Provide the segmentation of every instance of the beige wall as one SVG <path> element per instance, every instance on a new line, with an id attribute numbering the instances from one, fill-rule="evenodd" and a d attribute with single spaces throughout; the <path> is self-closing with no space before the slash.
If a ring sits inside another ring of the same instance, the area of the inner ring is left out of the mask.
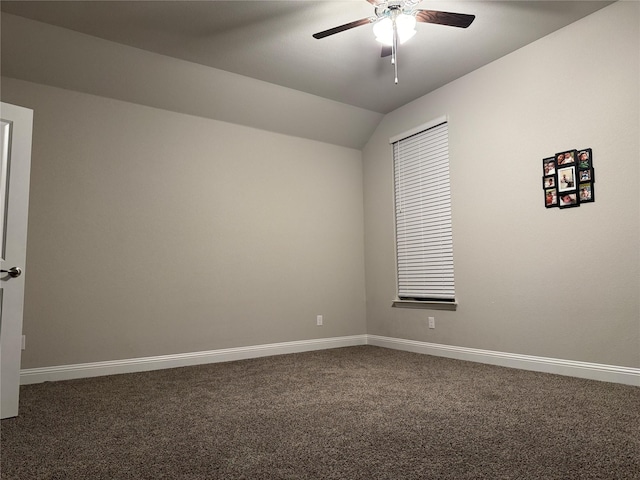
<path id="1" fill-rule="evenodd" d="M 2 100 L 35 110 L 24 326 L 28 347 L 23 353 L 22 368 L 28 368 L 150 356 L 365 333 L 362 180 L 361 152 L 351 149 L 21 81 L 3 77 Z M 324 327 L 316 327 L 316 314 L 324 314 Z"/>
<path id="2" fill-rule="evenodd" d="M 364 149 L 366 279 L 368 333 L 466 347 L 634 367 L 640 367 L 640 298 L 639 233 L 640 209 L 639 85 L 640 3 L 620 1 L 397 110 L 386 116 Z M 443 115 L 449 116 L 456 287 L 459 306 L 456 312 L 391 308 L 391 302 L 396 295 L 391 151 L 388 138 Z M 572 209 L 545 209 L 541 184 L 541 159 L 565 149 L 593 147 L 597 202 Z M 423 320 L 428 316 L 436 317 L 436 330 L 429 330 Z"/>

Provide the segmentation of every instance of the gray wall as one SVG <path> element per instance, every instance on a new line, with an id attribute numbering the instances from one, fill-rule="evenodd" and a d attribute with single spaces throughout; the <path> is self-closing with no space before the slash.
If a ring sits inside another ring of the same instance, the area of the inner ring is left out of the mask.
<path id="1" fill-rule="evenodd" d="M 23 352 L 22 368 L 28 368 L 130 358 L 365 333 L 362 179 L 361 151 L 7 78 L 2 79 L 2 100 L 35 109 L 24 325 L 28 348 Z M 324 327 L 316 327 L 316 314 L 324 314 Z"/>
<path id="2" fill-rule="evenodd" d="M 368 333 L 473 348 L 634 367 L 640 367 L 639 164 L 639 3 L 620 1 L 397 110 L 386 116 L 364 149 L 366 280 Z M 459 306 L 456 312 L 391 308 L 396 293 L 391 149 L 388 138 L 443 115 L 449 116 L 455 275 Z M 596 202 L 571 209 L 544 209 L 540 160 L 564 149 L 593 147 L 596 184 Z M 436 316 L 436 330 L 429 330 L 424 323 L 425 316 Z"/>
<path id="3" fill-rule="evenodd" d="M 35 109 L 35 120 L 24 327 L 28 340 L 21 367 L 28 368 L 130 358 L 365 333 L 468 347 L 635 367 L 640 367 L 639 163 L 639 3 L 621 1 L 446 86 L 386 116 L 362 151 L 67 90 L 3 76 L 1 100 Z M 390 137 L 441 115 L 449 115 L 450 129 L 456 276 L 459 307 L 456 312 L 391 308 L 396 291 L 393 233 L 393 203 Z M 544 209 L 541 185 L 541 158 L 572 147 L 593 147 L 596 172 L 596 202 L 568 210 Z M 63 33 L 31 25 L 44 32 L 38 46 Z M 330 118 L 345 109 L 328 103 L 322 118 Z M 243 93 L 251 82 L 244 81 L 224 94 Z M 297 95 L 283 96 L 285 105 L 295 110 Z M 436 330 L 427 330 L 424 317 L 436 316 Z M 325 327 L 315 327 L 315 315 L 325 315 Z M 138 58 L 134 59 L 157 65 L 165 59 Z M 157 71 L 174 71 L 174 64 Z"/>

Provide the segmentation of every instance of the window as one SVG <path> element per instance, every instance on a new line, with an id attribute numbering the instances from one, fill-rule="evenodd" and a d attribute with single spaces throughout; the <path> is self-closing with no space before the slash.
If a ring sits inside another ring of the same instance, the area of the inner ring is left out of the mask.
<path id="1" fill-rule="evenodd" d="M 455 302 L 451 208 L 448 143 L 448 125 L 445 117 L 430 124 L 392 138 L 394 165 L 397 267 L 398 283 L 398 298 L 402 300 L 440 302 Z"/>

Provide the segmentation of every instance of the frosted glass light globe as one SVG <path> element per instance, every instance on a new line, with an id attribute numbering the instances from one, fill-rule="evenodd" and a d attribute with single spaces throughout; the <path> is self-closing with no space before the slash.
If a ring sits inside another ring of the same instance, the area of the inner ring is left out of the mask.
<path id="1" fill-rule="evenodd" d="M 396 18 L 396 26 L 398 37 L 398 41 L 402 44 L 411 38 L 416 32 L 415 27 L 416 23 L 416 19 L 413 15 L 399 14 Z M 385 17 L 374 24 L 373 31 L 376 37 L 376 40 L 385 45 L 391 46 L 393 42 L 393 22 L 390 17 Z"/>

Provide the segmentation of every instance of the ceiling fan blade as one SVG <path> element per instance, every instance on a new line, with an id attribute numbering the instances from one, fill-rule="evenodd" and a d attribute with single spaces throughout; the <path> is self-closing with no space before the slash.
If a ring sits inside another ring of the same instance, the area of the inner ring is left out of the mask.
<path id="1" fill-rule="evenodd" d="M 429 10 L 417 10 L 416 19 L 418 22 L 439 24 L 443 25 L 466 28 L 474 21 L 475 17 L 474 15 L 444 12 Z"/>
<path id="2" fill-rule="evenodd" d="M 387 57 L 392 55 L 392 47 L 388 46 L 383 46 L 381 52 L 381 57 Z"/>
<path id="3" fill-rule="evenodd" d="M 364 18 L 359 20 L 358 20 L 339 26 L 320 32 L 313 34 L 313 38 L 319 39 L 324 38 L 331 35 L 342 32 L 346 30 L 371 23 L 371 18 Z"/>

